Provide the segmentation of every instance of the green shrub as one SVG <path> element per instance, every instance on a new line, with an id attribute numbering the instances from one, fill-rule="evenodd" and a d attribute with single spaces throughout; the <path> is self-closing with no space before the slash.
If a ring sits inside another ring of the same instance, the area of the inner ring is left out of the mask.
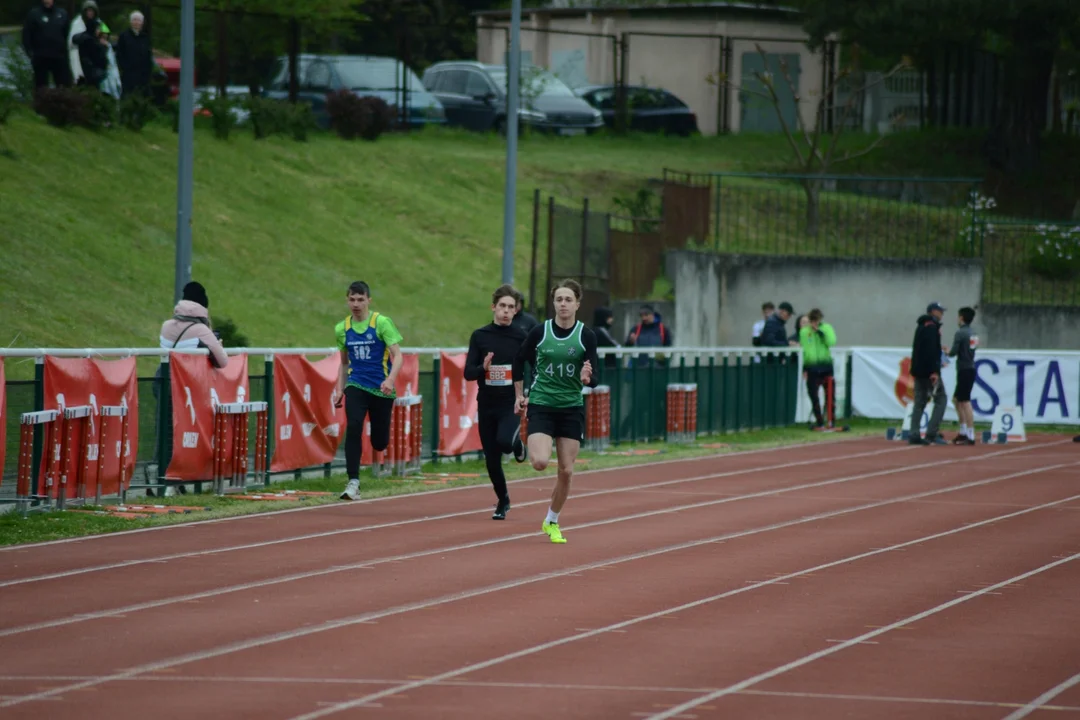
<path id="1" fill-rule="evenodd" d="M 5 124 L 16 108 L 18 101 L 16 95 L 13 91 L 5 89 L 0 89 L 0 125 Z"/>
<path id="2" fill-rule="evenodd" d="M 99 130 L 111 127 L 116 124 L 118 105 L 116 99 L 111 96 L 101 92 L 97 88 L 90 86 L 81 86 L 76 88 L 76 92 L 83 94 L 87 99 L 87 106 L 88 110 L 85 124 L 89 129 Z"/>
<path id="3" fill-rule="evenodd" d="M 240 332 L 235 322 L 226 317 L 219 317 L 213 320 L 213 327 L 224 347 L 250 347 L 250 342 L 248 338 Z"/>
<path id="4" fill-rule="evenodd" d="M 19 47 L 12 47 L 6 56 L 5 67 L 12 81 L 17 99 L 24 103 L 29 104 L 33 102 L 35 89 L 34 74 L 30 60 Z"/>
<path id="5" fill-rule="evenodd" d="M 291 106 L 289 117 L 289 129 L 293 139 L 299 142 L 306 142 L 310 131 L 316 128 L 317 124 L 310 104 L 306 103 L 297 103 Z"/>
<path id="6" fill-rule="evenodd" d="M 119 120 L 123 126 L 135 132 L 140 132 L 144 127 L 158 116 L 158 111 L 149 94 L 136 92 L 129 95 L 121 100 L 119 106 Z"/>
<path id="7" fill-rule="evenodd" d="M 210 117 L 215 136 L 222 140 L 228 140 L 231 130 L 236 126 L 236 120 L 232 112 L 236 102 L 226 94 L 210 97 L 209 94 L 204 94 L 200 101 L 202 113 L 207 113 Z"/>
<path id="8" fill-rule="evenodd" d="M 1080 276 L 1080 225 L 1069 227 L 1040 225 L 1035 228 L 1035 234 L 1028 238 L 1028 254 L 1029 264 L 1033 272 L 1051 280 L 1071 280 Z"/>

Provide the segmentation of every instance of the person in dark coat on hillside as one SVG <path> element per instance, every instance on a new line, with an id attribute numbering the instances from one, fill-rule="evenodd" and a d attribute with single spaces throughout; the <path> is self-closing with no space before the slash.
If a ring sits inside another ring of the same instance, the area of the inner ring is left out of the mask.
<path id="1" fill-rule="evenodd" d="M 625 345 L 639 347 L 670 347 L 673 343 L 672 333 L 664 324 L 660 315 L 649 305 L 645 305 L 640 308 L 640 322 L 630 330 Z M 638 356 L 637 365 L 641 367 L 649 367 L 653 365 L 653 358 L 648 355 L 643 354 Z M 655 365 L 660 366 L 664 365 L 664 360 L 657 355 Z"/>
<path id="2" fill-rule="evenodd" d="M 72 85 L 72 76 L 68 56 L 67 38 L 71 22 L 71 18 L 63 8 L 56 6 L 54 0 L 41 0 L 30 11 L 25 21 L 22 32 L 22 43 L 25 51 L 31 62 L 34 74 L 35 89 L 47 87 L 50 74 L 56 87 L 64 87 Z"/>
<path id="3" fill-rule="evenodd" d="M 616 348 L 621 346 L 614 338 L 611 332 L 614 321 L 614 315 L 612 309 L 605 307 L 599 307 L 594 310 L 593 331 L 597 338 L 597 348 Z M 618 358 L 613 354 L 607 354 L 602 359 L 605 369 L 615 369 L 618 365 Z"/>
<path id="4" fill-rule="evenodd" d="M 115 48 L 118 68 L 122 85 L 122 96 L 127 97 L 136 92 L 148 93 L 155 65 L 149 37 L 143 31 L 144 17 L 141 12 L 135 11 L 130 14 L 130 27 L 120 35 Z"/>
<path id="5" fill-rule="evenodd" d="M 910 373 L 914 380 L 914 399 L 909 436 L 909 442 L 914 445 L 947 444 L 939 435 L 939 427 L 946 411 L 947 396 L 941 376 L 943 349 L 941 334 L 941 320 L 946 309 L 935 301 L 929 305 L 925 314 L 919 317 L 913 342 Z M 923 438 L 920 433 L 922 414 L 932 396 L 934 407 Z"/>
<path id="6" fill-rule="evenodd" d="M 94 87 L 99 89 L 105 79 L 108 69 L 108 40 L 101 26 L 100 20 L 95 17 L 85 18 L 86 31 L 73 36 L 72 42 L 78 49 L 79 58 L 83 73 L 79 83 Z"/>

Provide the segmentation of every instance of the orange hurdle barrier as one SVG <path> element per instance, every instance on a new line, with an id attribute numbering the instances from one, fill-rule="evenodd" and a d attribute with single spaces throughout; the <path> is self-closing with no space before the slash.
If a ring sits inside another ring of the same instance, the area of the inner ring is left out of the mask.
<path id="1" fill-rule="evenodd" d="M 610 387 L 601 385 L 594 388 L 583 388 L 586 419 L 585 438 L 583 446 L 594 451 L 600 451 L 610 446 Z"/>
<path id="2" fill-rule="evenodd" d="M 697 430 L 697 384 L 668 384 L 667 389 L 667 416 L 666 441 L 672 443 L 691 443 L 696 440 Z"/>
<path id="3" fill-rule="evenodd" d="M 126 467 L 125 456 L 129 452 L 128 441 L 128 430 L 129 426 L 128 411 L 127 406 L 104 406 L 100 409 L 99 418 L 100 425 L 97 464 L 97 471 L 94 492 L 95 500 L 94 504 L 99 506 L 103 495 L 118 495 L 125 499 L 128 480 L 126 476 Z M 115 456 L 118 460 L 118 478 L 115 487 L 110 483 L 107 488 L 103 488 L 105 481 L 105 460 L 108 454 L 105 450 L 109 447 L 106 441 L 111 424 L 110 419 L 119 419 L 119 437 L 116 444 Z"/>
<path id="4" fill-rule="evenodd" d="M 62 421 L 60 457 L 60 477 L 57 495 L 57 509 L 64 510 L 68 501 L 68 474 L 72 471 L 71 464 L 74 459 L 74 484 L 75 492 L 72 501 L 84 501 L 86 496 L 86 479 L 89 469 L 90 457 L 91 423 L 94 409 L 89 405 L 83 405 L 63 409 L 61 416 Z M 80 440 L 79 444 L 80 452 L 76 458 L 71 457 L 76 437 Z"/>
<path id="5" fill-rule="evenodd" d="M 385 451 L 373 453 L 372 468 L 373 475 L 377 477 L 397 476 L 401 477 L 420 471 L 422 463 L 422 396 L 416 395 L 395 398 L 392 412 L 390 428 L 390 441 Z"/>
<path id="6" fill-rule="evenodd" d="M 256 483 L 265 484 L 268 421 L 267 414 L 268 403 L 260 402 L 218 404 L 214 410 L 214 425 L 213 438 L 214 448 L 213 481 L 216 494 L 239 493 L 245 490 L 248 471 L 248 450 L 250 442 L 250 416 L 255 415 L 256 427 L 254 473 Z"/>
<path id="7" fill-rule="evenodd" d="M 59 412 L 54 409 L 20 414 L 20 445 L 17 469 L 16 500 L 16 510 L 26 516 L 33 501 L 42 500 L 48 505 L 51 501 L 52 489 L 54 485 L 55 469 L 60 460 L 59 438 L 60 434 Z M 44 431 L 45 465 L 44 469 L 45 489 L 44 493 L 32 494 L 33 476 L 33 439 L 35 428 L 43 425 Z"/>

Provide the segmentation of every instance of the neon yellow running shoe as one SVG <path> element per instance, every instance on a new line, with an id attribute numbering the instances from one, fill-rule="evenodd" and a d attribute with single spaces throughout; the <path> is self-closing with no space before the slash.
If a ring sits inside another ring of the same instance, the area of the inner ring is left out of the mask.
<path id="1" fill-rule="evenodd" d="M 545 521 L 542 526 L 543 531 L 548 535 L 552 543 L 563 544 L 567 542 L 563 536 L 557 523 L 550 523 Z"/>

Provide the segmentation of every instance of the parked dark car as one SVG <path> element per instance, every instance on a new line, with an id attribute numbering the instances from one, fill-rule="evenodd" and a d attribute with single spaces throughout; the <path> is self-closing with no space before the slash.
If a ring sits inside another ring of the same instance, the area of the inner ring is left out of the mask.
<path id="1" fill-rule="evenodd" d="M 665 90 L 640 86 L 627 86 L 630 130 L 648 132 L 661 132 L 675 135 L 686 136 L 699 131 L 696 116 L 683 101 Z M 601 111 L 605 124 L 609 127 L 615 127 L 616 105 L 616 87 L 612 85 L 594 85 L 578 88 L 576 92 L 593 107 Z"/>
<path id="2" fill-rule="evenodd" d="M 505 132 L 507 113 L 506 104 L 508 72 L 505 66 L 463 61 L 452 61 L 433 64 L 424 73 L 424 85 L 441 103 L 445 111 L 448 125 L 462 127 L 472 130 Z M 556 76 L 543 68 L 530 66 L 522 69 L 518 117 L 521 124 L 535 130 L 566 135 L 591 133 L 604 126 L 600 113 L 580 98 Z"/>
<path id="3" fill-rule="evenodd" d="M 438 100 L 427 91 L 413 71 L 394 58 L 374 56 L 339 56 L 302 54 L 298 58 L 299 91 L 297 100 L 311 104 L 317 124 L 324 128 L 331 126 L 326 107 L 326 97 L 329 93 L 344 89 L 361 96 L 373 96 L 381 98 L 391 106 L 400 105 L 407 89 L 408 126 L 412 128 L 445 123 L 444 111 Z M 279 57 L 274 78 L 262 93 L 264 97 L 287 100 L 289 87 L 289 66 L 287 57 Z"/>

